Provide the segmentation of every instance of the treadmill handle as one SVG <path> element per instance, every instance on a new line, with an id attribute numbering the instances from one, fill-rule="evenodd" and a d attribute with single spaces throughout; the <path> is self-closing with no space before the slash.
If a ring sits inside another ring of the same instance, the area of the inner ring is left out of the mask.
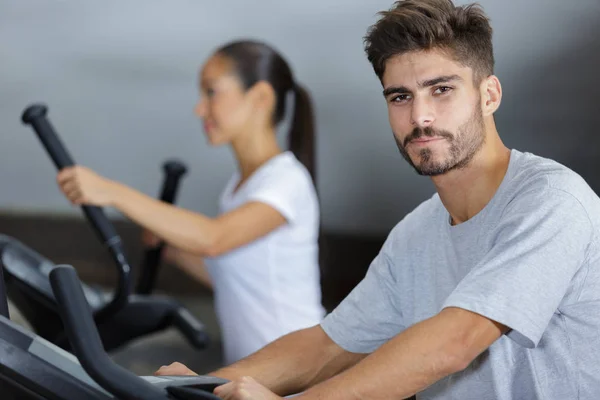
<path id="1" fill-rule="evenodd" d="M 23 113 L 22 118 L 23 123 L 31 125 L 56 167 L 59 171 L 67 167 L 75 166 L 75 162 L 70 154 L 55 132 L 53 127 L 47 117 L 47 107 L 42 104 L 34 104 L 26 109 Z M 114 228 L 99 207 L 95 206 L 82 206 L 84 213 L 99 237 L 105 245 L 110 246 L 113 241 L 121 241 Z"/>
<path id="2" fill-rule="evenodd" d="M 196 389 L 191 387 L 179 386 L 172 386 L 167 388 L 167 392 L 172 395 L 174 399 L 181 400 L 201 400 L 205 399 L 214 400 L 220 400 L 221 398 L 209 392 L 200 389 Z"/>
<path id="3" fill-rule="evenodd" d="M 135 291 L 138 294 L 142 294 L 146 295 L 151 293 L 154 289 L 156 283 L 164 245 L 164 242 L 160 242 L 156 247 L 146 249 L 144 253 L 143 260 L 140 269 L 140 274 Z M 169 160 L 163 164 L 164 178 L 160 196 L 160 200 L 170 204 L 174 204 L 180 183 L 181 179 L 188 170 L 185 164 L 176 160 Z"/>
<path id="4" fill-rule="evenodd" d="M 92 318 L 92 314 L 83 292 L 80 281 L 74 268 L 67 265 L 61 265 L 55 267 L 50 273 L 51 285 L 58 304 L 58 309 L 71 345 L 84 370 L 102 387 L 109 392 L 124 400 L 144 399 L 153 400 L 168 400 L 167 393 L 145 381 L 112 361 L 103 349 L 102 343 L 97 329 Z"/>
<path id="5" fill-rule="evenodd" d="M 96 310 L 95 318 L 96 322 L 100 323 L 111 317 L 126 306 L 131 289 L 131 269 L 125 255 L 120 237 L 109 220 L 100 207 L 85 205 L 81 207 L 86 217 L 94 230 L 108 250 L 117 268 L 118 278 L 117 285 L 112 300 L 99 310 Z M 43 104 L 33 104 L 25 109 L 21 118 L 23 123 L 31 126 L 58 170 L 75 165 L 73 159 L 55 131 L 47 116 L 48 110 L 47 106 Z"/>

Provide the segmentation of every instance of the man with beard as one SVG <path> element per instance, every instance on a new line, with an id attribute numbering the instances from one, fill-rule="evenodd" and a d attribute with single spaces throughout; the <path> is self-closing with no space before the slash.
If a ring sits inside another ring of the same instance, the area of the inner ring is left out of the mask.
<path id="1" fill-rule="evenodd" d="M 554 161 L 503 146 L 492 116 L 501 103 L 502 88 L 493 71 L 492 31 L 487 17 L 477 5 L 455 7 L 450 0 L 409 0 L 397 2 L 369 31 L 365 41 L 368 58 L 381 82 L 393 133 L 401 154 L 419 174 L 430 176 L 438 192 L 411 212 L 392 231 L 362 281 L 320 325 L 290 334 L 243 360 L 213 373 L 233 381 L 214 390 L 223 399 L 277 399 L 282 395 L 301 392 L 299 399 L 400 399 L 416 394 L 418 399 L 597 399 L 600 392 L 600 240 L 600 200 L 579 175 Z M 178 363 L 159 369 L 158 374 L 192 373 Z"/>

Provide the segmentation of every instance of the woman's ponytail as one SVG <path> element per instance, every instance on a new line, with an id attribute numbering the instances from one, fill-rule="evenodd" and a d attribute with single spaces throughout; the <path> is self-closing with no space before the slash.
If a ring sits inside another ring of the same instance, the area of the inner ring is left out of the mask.
<path id="1" fill-rule="evenodd" d="M 289 149 L 296 157 L 307 169 L 316 185 L 316 176 L 315 149 L 316 145 L 315 134 L 315 124 L 312 103 L 309 93 L 299 84 L 295 83 L 293 89 L 295 96 L 295 101 L 294 112 L 289 134 Z"/>

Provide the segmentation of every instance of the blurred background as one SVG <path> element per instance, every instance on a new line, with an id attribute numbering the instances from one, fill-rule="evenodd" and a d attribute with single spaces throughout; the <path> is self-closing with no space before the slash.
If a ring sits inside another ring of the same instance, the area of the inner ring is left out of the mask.
<path id="1" fill-rule="evenodd" d="M 80 210 L 69 205 L 55 184 L 56 171 L 33 132 L 19 122 L 22 110 L 32 102 L 46 102 L 53 124 L 77 162 L 153 196 L 158 194 L 162 177 L 161 165 L 167 158 L 179 158 L 190 167 L 178 197 L 178 205 L 210 215 L 216 215 L 218 197 L 235 166 L 228 148 L 209 148 L 192 109 L 198 98 L 198 69 L 215 48 L 232 39 L 249 38 L 267 41 L 286 56 L 297 77 L 312 93 L 317 119 L 317 168 L 326 258 L 323 267 L 323 297 L 328 310 L 333 308 L 361 278 L 391 228 L 414 207 L 434 192 L 429 180 L 416 175 L 398 154 L 390 130 L 380 84 L 364 55 L 362 38 L 378 12 L 392 6 L 391 0 L 219 1 L 150 1 L 0 0 L 0 232 L 16 237 L 54 261 L 75 264 L 84 280 L 109 287 L 114 279 L 108 257 L 81 216 Z M 479 2 L 493 20 L 496 72 L 504 88 L 503 104 L 497 114 L 498 129 L 507 146 L 558 160 L 583 176 L 595 191 L 600 190 L 600 141 L 597 130 L 600 125 L 600 2 L 596 0 L 483 0 Z M 114 354 L 116 361 L 143 375 L 172 360 L 184 361 L 201 372 L 220 365 L 218 334 L 210 294 L 168 266 L 161 275 L 159 290 L 174 294 L 204 321 L 215 340 L 208 350 L 192 353 L 176 332 L 169 331 L 138 341 Z M 110 210 L 134 265 L 141 257 L 138 228 Z"/>

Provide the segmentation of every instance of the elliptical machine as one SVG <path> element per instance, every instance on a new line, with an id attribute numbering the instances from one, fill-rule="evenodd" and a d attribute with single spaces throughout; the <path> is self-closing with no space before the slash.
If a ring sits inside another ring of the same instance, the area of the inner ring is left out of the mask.
<path id="1" fill-rule="evenodd" d="M 109 351 L 117 349 L 134 339 L 174 326 L 182 333 L 193 347 L 201 350 L 207 346 L 209 339 L 202 323 L 177 301 L 169 297 L 150 295 L 155 283 L 160 259 L 160 247 L 146 251 L 136 294 L 131 294 L 132 288 L 131 269 L 123 250 L 121 239 L 101 208 L 92 206 L 82 206 L 83 212 L 98 236 L 109 252 L 117 270 L 117 285 L 112 297 L 84 284 L 83 291 L 90 307 L 105 350 Z M 71 347 L 59 315 L 55 297 L 50 287 L 49 276 L 55 266 L 52 262 L 13 238 L 0 235 L 0 267 L 4 267 L 6 273 L 8 296 L 39 336 L 69 351 Z M 23 123 L 31 125 L 58 169 L 74 165 L 73 160 L 59 139 L 47 117 L 47 107 L 43 105 L 32 105 L 25 110 L 22 116 Z M 163 186 L 162 200 L 173 203 L 179 179 L 185 172 L 185 166 L 175 163 L 165 164 L 167 176 Z"/>
<path id="2" fill-rule="evenodd" d="M 118 399 L 127 400 L 141 399 L 148 400 L 219 400 L 212 392 L 214 388 L 227 382 L 223 379 L 209 376 L 181 376 L 139 377 L 114 363 L 102 348 L 102 343 L 80 282 L 74 269 L 70 266 L 55 266 L 50 273 L 50 283 L 57 305 L 57 309 L 65 328 L 66 334 L 76 357 L 9 320 L 8 305 L 2 270 L 0 265 L 0 391 L 3 400 L 62 400 L 79 399 L 102 400 Z"/>

